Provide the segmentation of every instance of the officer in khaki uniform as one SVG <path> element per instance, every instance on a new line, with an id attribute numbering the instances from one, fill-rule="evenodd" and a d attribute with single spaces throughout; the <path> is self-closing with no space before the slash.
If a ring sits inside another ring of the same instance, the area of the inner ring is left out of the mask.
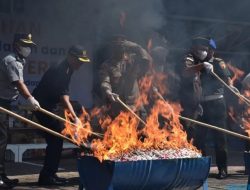
<path id="1" fill-rule="evenodd" d="M 140 111 L 140 115 L 141 114 L 145 115 L 145 111 L 143 107 L 141 107 L 136 110 L 135 109 L 135 101 L 139 96 L 140 93 L 139 90 L 138 80 L 142 78 L 145 75 L 149 68 L 149 64 L 152 59 L 145 49 L 133 42 L 123 39 L 119 39 L 121 40 L 114 41 L 112 46 L 111 57 L 103 63 L 99 72 L 100 76 L 101 85 L 101 89 L 111 108 L 109 114 L 113 118 L 117 116 L 121 110 L 125 110 L 116 100 L 117 96 L 118 97 L 133 109 L 136 111 Z"/>
<path id="2" fill-rule="evenodd" d="M 31 38 L 32 38 L 31 34 L 15 34 L 14 37 L 13 47 L 14 51 L 10 54 L 3 58 L 0 64 L 0 106 L 10 110 L 11 103 L 15 101 L 18 97 L 19 93 L 24 97 L 27 102 L 28 107 L 32 110 L 36 110 L 40 107 L 38 102 L 30 93 L 24 82 L 23 75 L 23 69 L 26 62 L 26 57 L 28 57 L 31 52 L 31 47 L 35 45 Z M 8 122 L 8 117 L 6 114 L 0 113 L 0 189 L 5 188 L 10 188 L 14 186 L 19 182 L 16 178 L 12 180 L 7 177 L 5 173 L 4 162 L 6 148 L 7 144 Z"/>
<path id="3" fill-rule="evenodd" d="M 194 94 L 196 101 L 200 104 L 197 104 L 197 109 L 200 116 L 200 121 L 223 128 L 226 128 L 226 119 L 227 115 L 226 110 L 226 106 L 224 96 L 224 87 L 212 74 L 212 72 L 216 73 L 217 75 L 230 85 L 231 84 L 230 73 L 226 66 L 225 62 L 222 59 L 214 57 L 214 51 L 216 47 L 215 41 L 209 38 L 198 37 L 198 38 L 193 39 L 193 44 L 190 53 L 186 56 L 185 61 L 185 71 L 187 75 L 192 73 L 193 79 Z M 218 179 L 223 179 L 227 177 L 227 146 L 226 137 L 223 133 L 212 131 L 215 145 L 216 161 L 217 166 L 219 171 L 218 175 Z M 206 155 L 205 148 L 207 128 L 201 127 L 197 127 L 195 130 L 194 146 L 195 144 L 199 150 L 202 150 L 203 155 Z"/>

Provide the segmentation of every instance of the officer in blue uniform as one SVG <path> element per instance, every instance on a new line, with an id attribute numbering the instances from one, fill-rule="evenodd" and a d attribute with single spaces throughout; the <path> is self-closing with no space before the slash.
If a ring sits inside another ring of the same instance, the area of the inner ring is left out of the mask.
<path id="1" fill-rule="evenodd" d="M 197 109 L 200 116 L 200 121 L 223 128 L 226 128 L 226 117 L 227 117 L 225 100 L 224 95 L 224 87 L 219 80 L 213 76 L 212 72 L 216 73 L 217 75 L 230 85 L 231 84 L 230 73 L 226 66 L 225 62 L 221 59 L 214 56 L 214 50 L 216 49 L 216 45 L 214 41 L 210 38 L 199 37 L 193 39 L 193 44 L 190 53 L 186 56 L 185 61 L 185 71 L 187 75 L 192 74 L 193 78 L 194 96 L 196 100 Z M 219 172 L 217 178 L 219 179 L 223 179 L 227 177 L 227 146 L 226 137 L 223 133 L 212 131 L 215 145 L 216 161 L 217 166 Z M 194 146 L 195 145 L 202 151 L 203 155 L 206 155 L 205 148 L 207 128 L 201 127 L 197 127 L 195 130 Z"/>

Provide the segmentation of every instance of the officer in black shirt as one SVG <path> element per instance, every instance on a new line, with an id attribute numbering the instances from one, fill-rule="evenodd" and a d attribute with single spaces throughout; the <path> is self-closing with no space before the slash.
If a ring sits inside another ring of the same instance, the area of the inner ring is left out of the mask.
<path id="1" fill-rule="evenodd" d="M 71 114 L 76 124 L 80 123 L 79 119 L 76 115 L 72 106 L 69 100 L 69 86 L 71 77 L 74 71 L 79 69 L 83 63 L 89 63 L 90 61 L 83 47 L 77 45 L 71 47 L 65 60 L 59 64 L 51 67 L 47 71 L 42 78 L 40 82 L 33 92 L 33 96 L 40 102 L 41 107 L 49 111 L 53 112 L 56 108 L 58 103 L 61 102 L 64 106 Z M 63 140 L 59 138 L 49 134 L 45 134 L 46 141 L 47 143 L 46 154 L 43 168 L 40 173 L 39 180 L 39 185 L 64 185 L 67 181 L 66 179 L 60 178 L 56 175 L 58 169 L 60 157 L 62 152 Z M 35 114 L 39 122 L 43 125 L 55 131 L 60 132 L 63 130 L 63 125 L 58 121 L 40 112 L 36 112 Z"/>
<path id="2" fill-rule="evenodd" d="M 186 73 L 191 73 L 193 77 L 194 94 L 197 104 L 198 111 L 201 116 L 201 121 L 223 128 L 226 128 L 226 108 L 224 96 L 224 87 L 219 80 L 213 76 L 212 72 L 216 73 L 217 75 L 230 85 L 231 84 L 230 73 L 226 66 L 225 62 L 222 59 L 214 57 L 214 51 L 216 47 L 215 43 L 212 39 L 208 38 L 199 37 L 194 39 L 192 48 L 190 52 L 185 59 L 185 69 Z M 215 144 L 216 162 L 219 172 L 217 177 L 220 179 L 223 179 L 227 177 L 227 154 L 226 137 L 223 133 L 212 131 Z M 194 141 L 194 145 L 196 145 L 198 149 L 202 150 L 203 155 L 206 155 L 205 150 L 206 136 L 207 132 L 207 128 L 200 127 L 196 129 L 196 133 Z M 232 86 L 233 89 L 236 88 Z"/>

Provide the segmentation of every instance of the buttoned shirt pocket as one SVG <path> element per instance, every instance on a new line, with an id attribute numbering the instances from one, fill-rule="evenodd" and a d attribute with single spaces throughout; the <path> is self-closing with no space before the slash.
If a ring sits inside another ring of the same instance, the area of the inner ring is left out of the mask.
<path id="1" fill-rule="evenodd" d="M 113 84 L 119 84 L 121 80 L 122 75 L 121 70 L 119 67 L 113 67 L 112 69 L 111 67 L 110 74 L 111 80 Z"/>

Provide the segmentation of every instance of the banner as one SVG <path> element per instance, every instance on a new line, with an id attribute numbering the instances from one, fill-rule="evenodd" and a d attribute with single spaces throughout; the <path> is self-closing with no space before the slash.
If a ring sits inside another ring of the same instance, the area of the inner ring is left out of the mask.
<path id="1" fill-rule="evenodd" d="M 59 37 L 65 35 L 67 31 L 61 31 L 60 29 L 54 28 L 51 30 L 51 25 L 48 21 L 44 22 L 38 20 L 27 18 L 28 19 L 22 18 L 12 18 L 7 15 L 0 17 L 0 57 L 1 59 L 7 55 L 12 52 L 12 45 L 13 37 L 15 33 L 32 33 L 32 38 L 37 45 L 38 46 L 32 49 L 32 53 L 27 59 L 27 64 L 25 65 L 24 74 L 25 83 L 31 92 L 39 82 L 42 76 L 48 68 L 52 65 L 62 61 L 66 57 L 68 49 L 73 43 L 78 41 L 77 37 L 76 35 L 76 39 Z M 92 106 L 92 96 L 91 92 L 92 88 L 92 65 L 90 64 L 88 65 L 83 65 L 80 69 L 73 74 L 70 87 L 70 92 L 71 100 L 77 101 L 84 106 L 88 108 Z M 56 38 L 53 36 L 57 33 L 61 35 Z M 23 101 L 22 98 L 18 98 L 20 103 Z"/>

